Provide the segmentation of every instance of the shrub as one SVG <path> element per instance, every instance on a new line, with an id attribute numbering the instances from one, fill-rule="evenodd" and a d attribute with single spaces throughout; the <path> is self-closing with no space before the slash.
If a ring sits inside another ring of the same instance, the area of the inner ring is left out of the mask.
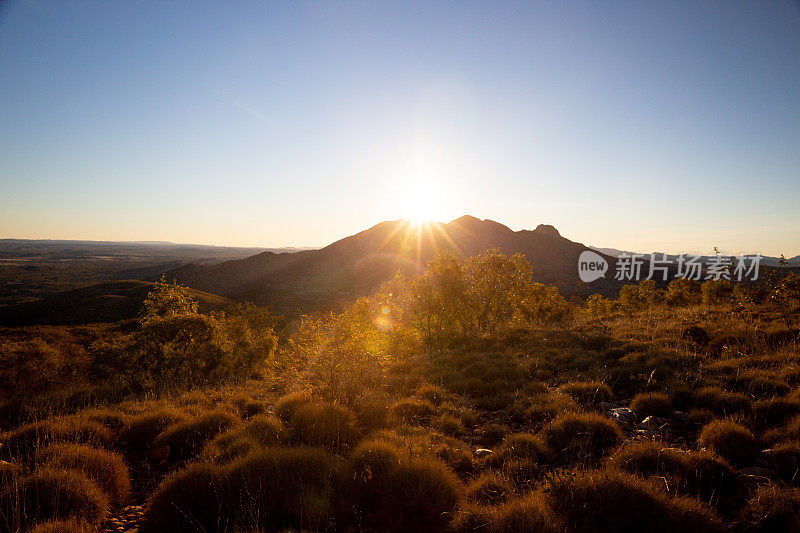
<path id="1" fill-rule="evenodd" d="M 232 414 L 222 411 L 213 411 L 208 413 L 174 424 L 159 434 L 153 442 L 154 447 L 168 446 L 171 459 L 185 459 L 197 453 L 208 441 L 236 424 L 240 420 Z"/>
<path id="2" fill-rule="evenodd" d="M 173 410 L 163 409 L 159 409 L 154 412 L 138 415 L 131 418 L 122 430 L 120 434 L 120 441 L 127 444 L 130 447 L 136 450 L 143 450 L 161 433 L 170 426 L 186 420 L 186 415 Z"/>
<path id="3" fill-rule="evenodd" d="M 562 414 L 568 412 L 578 412 L 579 408 L 576 402 L 568 395 L 562 392 L 557 391 L 534 395 L 529 400 L 529 404 L 522 412 L 519 421 L 531 425 L 534 429 L 539 429 L 550 423 L 553 419 Z"/>
<path id="4" fill-rule="evenodd" d="M 403 422 L 412 423 L 421 423 L 428 422 L 435 413 L 437 408 L 429 401 L 409 398 L 396 401 L 390 408 L 391 415 L 396 419 Z"/>
<path id="5" fill-rule="evenodd" d="M 92 527 L 84 522 L 82 522 L 75 520 L 67 520 L 63 521 L 51 521 L 40 523 L 35 527 L 28 530 L 28 533 L 92 533 L 93 531 Z"/>
<path id="6" fill-rule="evenodd" d="M 203 452 L 204 458 L 223 462 L 227 462 L 248 454 L 251 451 L 263 447 L 276 445 L 285 440 L 285 429 L 279 419 L 270 415 L 256 415 L 241 426 L 222 433 L 213 439 L 206 447 Z"/>
<path id="7" fill-rule="evenodd" d="M 299 442 L 310 445 L 332 447 L 337 449 L 350 444 L 355 439 L 354 418 L 353 414 L 345 407 L 333 404 L 307 404 L 298 408 L 291 419 L 291 431 L 293 439 Z"/>
<path id="8" fill-rule="evenodd" d="M 553 513 L 539 494 L 529 494 L 523 497 L 513 500 L 495 509 L 490 518 L 488 531 L 495 533 L 514 533 L 518 532 L 537 533 L 557 533 L 563 531 L 562 523 Z"/>
<path id="9" fill-rule="evenodd" d="M 421 399 L 429 402 L 435 406 L 439 406 L 443 402 L 451 395 L 448 392 L 440 387 L 431 384 L 427 384 L 417 389 L 415 395 Z"/>
<path id="10" fill-rule="evenodd" d="M 760 427 L 771 427 L 781 425 L 791 418 L 800 414 L 800 401 L 784 398 L 775 397 L 770 399 L 753 402 L 752 407 L 752 418 Z"/>
<path id="11" fill-rule="evenodd" d="M 726 416 L 750 409 L 750 400 L 742 394 L 728 392 L 716 387 L 704 387 L 695 393 L 694 402 L 696 408 L 702 408 L 710 410 L 720 416 Z"/>
<path id="12" fill-rule="evenodd" d="M 76 470 L 81 472 L 98 485 L 105 493 L 111 505 L 115 507 L 120 507 L 126 503 L 130 494 L 131 487 L 128 469 L 123 459 L 118 454 L 78 444 L 57 444 L 42 450 L 37 456 L 37 461 L 40 465 L 59 470 Z"/>
<path id="13" fill-rule="evenodd" d="M 282 397 L 276 402 L 274 410 L 275 414 L 285 423 L 289 422 L 298 408 L 309 403 L 313 403 L 313 399 L 309 393 L 305 391 L 300 391 L 288 394 Z"/>
<path id="14" fill-rule="evenodd" d="M 9 432 L 0 434 L 0 456 L 4 457 L 15 458 L 21 461 L 32 459 L 36 451 L 52 443 L 69 442 L 90 444 L 107 448 L 111 446 L 115 439 L 111 430 L 96 421 L 82 420 L 76 417 L 64 417 L 62 418 L 53 418 L 38 422 L 27 424 Z"/>
<path id="15" fill-rule="evenodd" d="M 465 506 L 457 513 L 456 518 L 451 528 L 455 533 L 470 532 L 499 533 L 561 533 L 566 529 L 561 521 L 556 517 L 543 500 L 541 494 L 535 493 L 530 493 L 521 498 L 517 498 L 499 506 L 469 505 Z"/>
<path id="16" fill-rule="evenodd" d="M 656 490 L 647 483 L 634 477 L 619 473 L 590 471 L 578 474 L 555 482 L 546 497 L 551 507 L 567 524 L 572 531 L 580 531 L 626 533 L 653 532 L 696 532 L 721 531 L 723 527 L 719 520 L 710 509 L 688 499 L 675 500 Z"/>
<path id="17" fill-rule="evenodd" d="M 73 470 L 55 470 L 45 469 L 19 479 L 18 483 L 7 487 L 0 493 L 0 520 L 7 521 L 2 529 L 6 531 L 15 531 L 19 528 L 26 529 L 38 521 L 72 519 L 86 522 L 96 526 L 107 516 L 108 501 L 99 487 L 85 475 Z M 21 514 L 15 510 L 24 510 Z"/>
<path id="18" fill-rule="evenodd" d="M 434 427 L 446 435 L 455 436 L 464 433 L 464 427 L 460 419 L 450 415 L 441 415 L 433 420 L 432 425 Z"/>
<path id="19" fill-rule="evenodd" d="M 500 424 L 493 423 L 485 425 L 481 429 L 481 434 L 486 444 L 491 445 L 501 442 L 505 437 L 507 432 L 507 428 Z"/>
<path id="20" fill-rule="evenodd" d="M 487 464 L 493 467 L 501 469 L 505 476 L 509 478 L 518 488 L 523 489 L 532 485 L 539 476 L 549 460 L 549 451 L 541 437 L 523 433 L 508 435 L 495 454 L 488 457 Z"/>
<path id="21" fill-rule="evenodd" d="M 752 395 L 758 397 L 772 396 L 774 395 L 781 396 L 789 393 L 791 389 L 787 383 L 775 377 L 774 372 L 769 372 L 761 370 L 745 370 L 734 375 L 729 381 L 730 385 L 735 389 Z"/>
<path id="22" fill-rule="evenodd" d="M 503 475 L 493 471 L 489 471 L 476 478 L 468 484 L 466 490 L 467 498 L 471 501 L 484 504 L 495 504 L 506 501 L 514 492 L 515 488 L 513 483 Z"/>
<path id="23" fill-rule="evenodd" d="M 223 498 L 220 481 L 221 471 L 217 466 L 206 463 L 198 463 L 187 469 L 178 471 L 163 482 L 150 497 L 144 517 L 143 531 L 157 532 L 162 531 L 184 532 L 207 531 L 220 531 L 228 517 L 224 515 Z"/>
<path id="24" fill-rule="evenodd" d="M 0 489 L 22 475 L 23 471 L 22 467 L 18 464 L 4 461 L 0 461 Z"/>
<path id="25" fill-rule="evenodd" d="M 687 495 L 697 497 L 703 502 L 714 506 L 725 512 L 729 512 L 739 507 L 742 502 L 744 490 L 739 476 L 726 461 L 709 452 L 692 452 L 671 448 L 663 448 L 658 444 L 651 441 L 641 441 L 622 448 L 609 461 L 610 466 L 629 473 L 651 478 L 666 489 L 671 494 L 679 496 Z"/>
<path id="26" fill-rule="evenodd" d="M 570 413 L 557 417 L 545 432 L 545 441 L 557 460 L 566 464 L 573 464 L 584 461 L 591 461 L 605 455 L 618 445 L 622 439 L 622 434 L 617 424 L 600 415 L 594 414 L 585 414 Z"/>
<path id="27" fill-rule="evenodd" d="M 757 441 L 751 432 L 743 426 L 728 420 L 716 420 L 706 425 L 702 430 L 698 438 L 698 444 L 708 448 L 735 465 L 742 466 L 750 464 L 754 456 L 758 451 Z"/>
<path id="28" fill-rule="evenodd" d="M 748 530 L 759 533 L 782 532 L 795 532 L 800 531 L 800 489 L 782 489 L 772 485 L 760 486 L 755 494 L 741 512 L 741 520 Z"/>
<path id="29" fill-rule="evenodd" d="M 152 496 L 144 518 L 146 531 L 168 531 L 181 532 L 241 530 L 322 529 L 331 522 L 334 510 L 332 499 L 337 486 L 337 461 L 324 450 L 310 448 L 272 448 L 249 455 L 223 468 L 207 463 L 199 463 L 177 473 L 165 481 Z"/>
<path id="30" fill-rule="evenodd" d="M 384 402 L 374 399 L 360 401 L 355 407 L 354 410 L 358 426 L 363 429 L 369 431 L 380 429 L 386 427 L 388 416 L 388 408 Z"/>
<path id="31" fill-rule="evenodd" d="M 576 382 L 563 385 L 559 388 L 560 391 L 567 394 L 583 406 L 593 406 L 603 402 L 608 402 L 613 398 L 613 394 L 611 390 L 606 384 L 599 382 Z"/>
<path id="32" fill-rule="evenodd" d="M 635 395 L 630 404 L 630 409 L 636 413 L 639 418 L 645 418 L 648 416 L 667 417 L 672 411 L 672 401 L 666 394 L 655 392 L 653 393 L 642 393 Z"/>
<path id="33" fill-rule="evenodd" d="M 353 452 L 353 465 L 355 472 L 355 484 L 354 491 L 359 518 L 366 529 L 389 531 L 443 531 L 451 519 L 462 492 L 462 485 L 452 471 L 442 462 L 430 457 L 410 455 L 385 442 L 370 440 L 359 445 Z"/>
<path id="34" fill-rule="evenodd" d="M 781 480 L 789 485 L 796 486 L 800 485 L 800 442 L 796 441 L 791 441 L 774 447 L 768 455 L 768 459 L 770 466 L 776 470 Z"/>

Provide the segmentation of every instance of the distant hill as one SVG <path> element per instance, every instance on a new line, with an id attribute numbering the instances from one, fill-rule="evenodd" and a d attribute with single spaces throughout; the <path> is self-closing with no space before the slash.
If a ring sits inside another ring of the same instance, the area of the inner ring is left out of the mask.
<path id="1" fill-rule="evenodd" d="M 88 287 L 56 293 L 36 301 L 0 306 L 0 325 L 10 327 L 36 325 L 72 325 L 105 322 L 115 322 L 136 317 L 143 302 L 154 283 L 138 280 L 127 280 L 96 284 Z M 223 297 L 192 290 L 190 295 L 199 301 L 201 310 L 206 311 L 224 308 L 233 302 Z"/>
<path id="2" fill-rule="evenodd" d="M 189 263 L 211 265 L 230 260 L 245 258 L 265 251 L 280 252 L 295 252 L 300 248 L 247 248 L 151 242 L 120 242 L 8 239 L 0 239 L 0 305 L 30 301 L 62 291 L 84 287 L 100 282 L 135 279 L 147 279 Z"/>
<path id="3" fill-rule="evenodd" d="M 415 228 L 406 220 L 383 222 L 357 234 L 340 240 L 322 249 L 302 251 L 293 254 L 266 252 L 245 259 L 229 261 L 214 265 L 191 264 L 169 271 L 167 277 L 202 291 L 222 295 L 237 300 L 248 300 L 284 312 L 295 310 L 305 311 L 326 308 L 373 291 L 383 282 L 398 274 L 409 275 L 421 272 L 438 247 L 453 249 L 463 256 L 469 256 L 495 246 L 507 254 L 522 252 L 533 265 L 535 281 L 558 285 L 566 295 L 593 292 L 615 293 L 621 284 L 612 280 L 600 280 L 592 284 L 591 289 L 579 281 L 577 267 L 579 254 L 589 248 L 582 244 L 563 238 L 553 226 L 541 225 L 534 230 L 514 231 L 498 222 L 465 216 L 446 224 L 432 224 Z M 604 256 L 613 266 L 613 258 Z"/>

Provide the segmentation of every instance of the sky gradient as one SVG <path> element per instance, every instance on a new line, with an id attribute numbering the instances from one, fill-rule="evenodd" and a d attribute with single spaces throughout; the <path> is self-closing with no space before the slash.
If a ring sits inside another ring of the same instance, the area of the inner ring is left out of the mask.
<path id="1" fill-rule="evenodd" d="M 588 244 L 640 251 L 710 253 L 715 245 L 725 252 L 800 255 L 800 9 L 797 2 L 398 2 L 0 1 L 0 237 L 117 240 L 148 240 L 252 246 L 321 246 L 382 221 L 409 216 L 419 209 L 444 222 L 465 214 L 496 220 L 516 229 L 534 229 L 539 223 L 553 224 L 565 237 Z"/>

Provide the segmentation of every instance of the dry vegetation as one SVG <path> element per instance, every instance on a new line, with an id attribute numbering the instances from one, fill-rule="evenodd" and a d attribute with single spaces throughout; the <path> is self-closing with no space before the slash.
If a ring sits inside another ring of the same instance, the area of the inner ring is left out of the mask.
<path id="1" fill-rule="evenodd" d="M 617 301 L 595 296 L 582 303 L 567 302 L 552 288 L 530 282 L 530 264 L 490 251 L 462 262 L 451 254 L 438 254 L 422 277 L 395 280 L 341 312 L 301 320 L 282 329 L 264 310 L 246 306 L 232 313 L 201 314 L 180 286 L 159 284 L 146 303 L 138 324 L 102 329 L 41 328 L 3 331 L 0 366 L 13 370 L 15 383 L 5 382 L 0 458 L 0 531 L 95 531 L 139 526 L 142 531 L 215 531 L 326 530 L 349 531 L 798 531 L 800 527 L 800 351 L 796 329 L 799 299 L 797 277 L 776 273 L 756 286 L 679 281 L 662 290 L 647 282 L 624 289 Z"/>

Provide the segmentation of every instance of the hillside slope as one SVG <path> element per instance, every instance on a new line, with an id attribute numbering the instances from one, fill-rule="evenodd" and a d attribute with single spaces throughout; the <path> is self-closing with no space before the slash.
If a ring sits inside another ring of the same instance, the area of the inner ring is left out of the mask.
<path id="1" fill-rule="evenodd" d="M 15 327 L 33 325 L 73 325 L 106 322 L 114 322 L 135 318 L 143 302 L 153 285 L 150 281 L 127 280 L 97 284 L 83 288 L 59 292 L 38 300 L 4 306 L 0 306 L 0 326 Z M 223 308 L 233 303 L 226 298 L 192 289 L 192 295 L 200 304 L 200 309 L 205 311 Z"/>

